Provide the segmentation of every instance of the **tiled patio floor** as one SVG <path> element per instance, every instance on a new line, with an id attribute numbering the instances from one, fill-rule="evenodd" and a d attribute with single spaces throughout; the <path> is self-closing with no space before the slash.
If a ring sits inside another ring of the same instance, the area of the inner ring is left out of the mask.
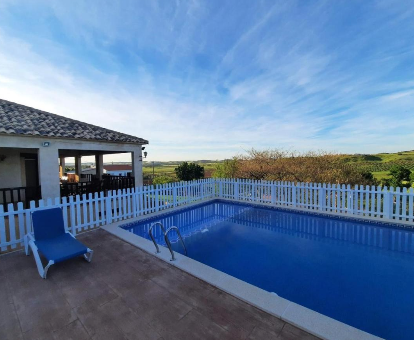
<path id="1" fill-rule="evenodd" d="M 80 240 L 95 251 L 92 263 L 88 263 L 81 258 L 52 266 L 47 280 L 41 279 L 37 272 L 33 256 L 27 257 L 21 252 L 0 256 L 0 339 L 72 339 L 76 340 L 89 339 L 229 339 L 317 339 L 312 336 L 225 293 L 116 238 L 103 230 L 98 230 L 78 236 Z"/>

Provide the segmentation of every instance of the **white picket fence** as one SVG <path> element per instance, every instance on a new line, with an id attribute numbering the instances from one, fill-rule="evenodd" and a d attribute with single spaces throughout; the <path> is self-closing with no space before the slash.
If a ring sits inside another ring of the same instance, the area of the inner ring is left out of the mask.
<path id="1" fill-rule="evenodd" d="M 74 197 L 49 199 L 45 201 L 31 202 L 29 209 L 24 209 L 21 202 L 16 205 L 9 204 L 6 212 L 0 205 L 0 251 L 3 252 L 15 249 L 22 245 L 24 235 L 31 230 L 31 212 L 49 207 L 62 207 L 64 216 L 65 228 L 74 234 L 114 222 L 140 216 L 207 199 L 220 198 L 240 201 L 260 203 L 277 206 L 299 208 L 309 210 L 353 215 L 414 223 L 413 203 L 414 195 L 413 189 L 388 188 L 384 187 L 354 186 L 307 183 L 277 182 L 227 179 L 204 179 L 195 181 L 174 183 L 162 185 L 137 187 L 137 188 L 111 192 L 105 197 L 103 193 L 98 193 Z"/>

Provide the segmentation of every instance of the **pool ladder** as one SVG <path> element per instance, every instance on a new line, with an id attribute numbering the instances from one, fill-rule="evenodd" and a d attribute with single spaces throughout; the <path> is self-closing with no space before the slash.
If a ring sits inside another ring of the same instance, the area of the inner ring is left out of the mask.
<path id="1" fill-rule="evenodd" d="M 152 232 L 153 227 L 157 225 L 159 225 L 164 235 L 164 239 L 171 254 L 171 260 L 169 261 L 175 261 L 175 255 L 170 242 L 168 235 L 171 230 L 175 230 L 177 233 L 184 249 L 185 253 L 186 256 L 187 254 L 187 250 L 185 244 L 181 235 L 178 228 L 174 226 L 171 227 L 166 230 L 161 222 L 155 222 L 150 226 L 149 230 L 149 234 L 154 244 L 156 249 L 156 253 L 160 253 L 159 247 L 154 238 Z"/>

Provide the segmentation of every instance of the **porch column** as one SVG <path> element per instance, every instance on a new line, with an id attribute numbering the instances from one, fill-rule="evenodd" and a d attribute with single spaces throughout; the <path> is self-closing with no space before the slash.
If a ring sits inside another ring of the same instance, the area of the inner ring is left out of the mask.
<path id="1" fill-rule="evenodd" d="M 143 184 L 143 176 L 142 157 L 142 153 L 141 146 L 134 151 L 135 152 L 131 152 L 132 166 L 132 175 L 135 179 L 135 186 L 142 186 Z"/>
<path id="2" fill-rule="evenodd" d="M 65 157 L 60 157 L 60 177 L 62 177 L 65 172 Z"/>
<path id="3" fill-rule="evenodd" d="M 101 180 L 102 179 L 103 171 L 103 155 L 101 154 L 96 154 L 95 156 L 96 174 L 97 179 Z"/>
<path id="4" fill-rule="evenodd" d="M 43 147 L 39 148 L 39 180 L 41 188 L 42 199 L 44 199 L 60 197 L 59 165 L 58 161 L 59 157 L 58 153 L 58 149 L 51 146 L 49 147 Z"/>
<path id="5" fill-rule="evenodd" d="M 75 156 L 75 174 L 78 182 L 79 181 L 80 183 L 80 180 L 82 172 L 81 160 L 81 156 Z"/>

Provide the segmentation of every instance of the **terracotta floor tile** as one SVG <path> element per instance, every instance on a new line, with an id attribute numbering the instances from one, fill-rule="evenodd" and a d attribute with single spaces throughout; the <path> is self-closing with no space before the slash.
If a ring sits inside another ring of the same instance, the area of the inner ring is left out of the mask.
<path id="1" fill-rule="evenodd" d="M 320 339 L 316 337 L 294 326 L 287 323 L 286 323 L 281 332 L 279 336 L 279 340 L 317 340 Z"/>
<path id="2" fill-rule="evenodd" d="M 237 339 L 287 339 L 292 340 L 307 339 L 312 340 L 316 338 L 242 301 L 235 298 L 149 254 L 130 245 L 102 230 L 91 231 L 77 237 L 95 252 L 92 263 L 85 262 L 81 257 L 52 266 L 48 274 L 48 279 L 44 280 L 38 274 L 33 256 L 26 257 L 22 251 L 0 257 L 0 275 L 5 278 L 0 283 L 0 339 L 85 339 L 130 339 L 150 340 Z"/>
<path id="3" fill-rule="evenodd" d="M 90 339 L 90 337 L 80 321 L 79 320 L 75 320 L 75 321 L 71 323 L 63 328 L 55 331 L 53 332 L 53 336 L 55 340 L 85 340 Z"/>
<path id="4" fill-rule="evenodd" d="M 279 336 L 273 333 L 259 327 L 255 327 L 247 339 L 250 340 L 260 340 L 264 339 L 269 340 L 275 340 L 280 339 Z"/>
<path id="5" fill-rule="evenodd" d="M 5 302 L 0 304 L 0 339 L 7 340 L 22 339 L 23 335 L 21 331 L 19 320 L 15 312 L 13 304 L 9 302 Z"/>

